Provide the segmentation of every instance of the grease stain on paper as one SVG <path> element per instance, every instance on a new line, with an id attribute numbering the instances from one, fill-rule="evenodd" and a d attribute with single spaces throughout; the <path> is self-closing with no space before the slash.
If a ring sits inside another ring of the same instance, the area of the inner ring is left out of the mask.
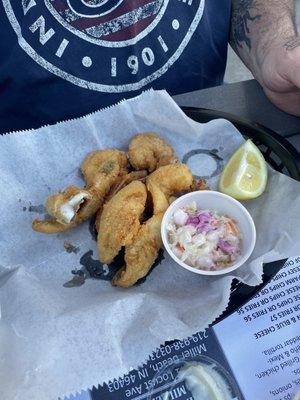
<path id="1" fill-rule="evenodd" d="M 71 271 L 74 276 L 70 281 L 66 282 L 63 286 L 68 288 L 73 287 L 77 287 L 83 285 L 86 279 L 94 279 L 107 281 L 111 281 L 114 276 L 119 269 L 123 267 L 124 263 L 124 248 L 111 264 L 103 264 L 98 260 L 93 257 L 93 250 L 90 250 L 83 254 L 80 259 L 80 264 L 83 266 L 79 269 L 75 269 Z M 149 275 L 153 270 L 157 266 L 163 261 L 164 257 L 163 253 L 163 249 L 160 249 L 158 256 L 151 269 L 146 277 L 140 279 L 136 284 L 137 285 L 144 283 Z"/>

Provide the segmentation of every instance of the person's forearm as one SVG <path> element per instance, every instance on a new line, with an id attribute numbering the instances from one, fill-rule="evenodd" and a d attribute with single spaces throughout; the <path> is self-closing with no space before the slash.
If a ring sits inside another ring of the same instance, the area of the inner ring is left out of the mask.
<path id="1" fill-rule="evenodd" d="M 232 0 L 232 6 L 231 35 L 230 42 L 233 48 L 259 81 L 261 81 L 261 66 L 270 47 L 278 44 L 292 47 L 300 45 L 300 40 L 296 38 L 297 34 L 296 30 L 295 15 L 295 1 L 291 0 Z"/>

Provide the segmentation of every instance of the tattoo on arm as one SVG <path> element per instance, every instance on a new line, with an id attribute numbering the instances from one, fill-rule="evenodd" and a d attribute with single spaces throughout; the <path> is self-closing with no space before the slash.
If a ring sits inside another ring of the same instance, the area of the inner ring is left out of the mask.
<path id="1" fill-rule="evenodd" d="M 300 46 L 300 37 L 295 37 L 297 38 L 293 38 L 287 42 L 286 42 L 284 46 L 287 51 L 293 50 L 294 49 Z"/>
<path id="2" fill-rule="evenodd" d="M 236 51 L 240 48 L 242 48 L 244 43 L 248 48 L 251 52 L 251 44 L 250 31 L 248 25 L 248 21 L 261 20 L 261 15 L 257 9 L 256 10 L 257 1 L 253 0 L 232 0 L 232 7 L 231 30 L 231 36 L 230 41 L 233 47 Z"/>

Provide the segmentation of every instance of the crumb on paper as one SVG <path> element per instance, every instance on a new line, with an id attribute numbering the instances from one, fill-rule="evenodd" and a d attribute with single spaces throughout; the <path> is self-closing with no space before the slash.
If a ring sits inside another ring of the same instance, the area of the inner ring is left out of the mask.
<path id="1" fill-rule="evenodd" d="M 77 254 L 80 250 L 80 248 L 75 246 L 67 240 L 64 241 L 64 246 L 65 250 L 69 253 L 73 253 Z"/>
<path id="2" fill-rule="evenodd" d="M 75 275 L 71 280 L 63 284 L 63 286 L 67 288 L 74 287 L 82 286 L 85 282 L 85 278 L 84 275 Z"/>
<path id="3" fill-rule="evenodd" d="M 44 205 L 42 204 L 35 206 L 34 205 L 30 205 L 28 208 L 28 211 L 31 212 L 32 212 L 40 214 L 45 214 L 47 211 Z"/>
<path id="4" fill-rule="evenodd" d="M 203 178 L 198 179 L 194 184 L 193 190 L 195 191 L 204 190 L 210 190 L 210 189 L 207 182 L 205 178 L 201 177 Z"/>

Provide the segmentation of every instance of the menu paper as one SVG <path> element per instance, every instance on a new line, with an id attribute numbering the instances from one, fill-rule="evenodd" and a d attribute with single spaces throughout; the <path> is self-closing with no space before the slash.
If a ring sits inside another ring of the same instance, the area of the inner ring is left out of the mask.
<path id="1" fill-rule="evenodd" d="M 233 400 L 292 400 L 300 386 L 300 256 L 288 260 L 280 271 L 254 298 L 233 314 L 213 327 L 184 340 L 166 344 L 152 353 L 146 365 L 138 370 L 133 370 L 121 378 L 117 378 L 103 385 L 95 386 L 90 391 L 84 391 L 64 400 L 120 400 L 148 400 L 152 395 L 151 400 L 195 400 L 183 381 L 174 384 L 176 377 L 175 371 L 166 371 L 159 374 L 166 366 L 171 366 L 182 359 L 200 361 L 202 356 L 210 357 L 215 363 L 220 364 L 231 376 L 241 392 Z"/>
<path id="2" fill-rule="evenodd" d="M 300 256 L 287 260 L 284 267 L 272 280 L 268 285 L 255 296 L 253 300 L 248 303 L 233 315 L 215 326 L 214 330 L 228 362 L 232 369 L 242 391 L 246 399 L 283 400 L 291 399 L 297 388 L 300 388 Z M 233 342 L 233 329 L 235 338 L 238 338 L 238 343 Z"/>
<path id="3" fill-rule="evenodd" d="M 186 400 L 192 400 L 192 395 L 185 386 L 184 382 L 180 382 L 174 386 L 175 373 L 169 371 L 159 374 L 160 371 L 167 366 L 177 362 L 183 358 L 187 360 L 199 356 L 208 355 L 225 368 L 230 371 L 230 368 L 214 334 L 210 329 L 203 331 L 181 341 L 175 341 L 164 345 L 156 349 L 150 356 L 147 363 L 141 369 L 134 369 L 123 377 L 114 379 L 101 386 L 96 385 L 88 391 L 83 391 L 64 400 L 86 400 L 90 399 L 95 400 L 101 399 L 106 400 L 147 400 L 152 396 L 151 400 L 163 400 L 167 393 L 169 397 L 168 400 L 173 400 L 177 399 Z"/>
<path id="4" fill-rule="evenodd" d="M 65 396 L 98 383 L 106 382 L 144 364 L 147 355 L 163 342 L 190 336 L 195 332 L 205 330 L 224 310 L 228 304 L 233 277 L 253 286 L 261 282 L 262 264 L 284 258 L 287 252 L 290 257 L 292 247 L 300 243 L 300 225 L 294 223 L 299 215 L 300 183 L 270 169 L 267 189 L 259 199 L 245 203 L 254 220 L 257 230 L 257 243 L 249 261 L 235 272 L 219 277 L 201 277 L 179 267 L 161 250 L 155 267 L 145 281 L 127 290 L 112 287 L 110 281 L 120 264 L 103 265 L 99 261 L 92 223 L 86 223 L 65 234 L 47 235 L 34 232 L 31 228 L 32 219 L 43 219 L 47 214 L 44 204 L 47 197 L 70 185 L 84 186 L 78 167 L 90 151 L 115 147 L 126 150 L 130 139 L 138 132 L 157 132 L 173 146 L 179 158 L 188 165 L 196 176 L 206 176 L 211 189 L 216 189 L 220 174 L 232 154 L 243 142 L 244 138 L 230 122 L 220 119 L 202 125 L 188 118 L 165 91 L 149 91 L 136 98 L 81 118 L 26 132 L 15 132 L 0 137 L 0 302 L 1 306 L 0 347 L 0 369 L 1 397 L 7 400 L 46 400 Z"/>

